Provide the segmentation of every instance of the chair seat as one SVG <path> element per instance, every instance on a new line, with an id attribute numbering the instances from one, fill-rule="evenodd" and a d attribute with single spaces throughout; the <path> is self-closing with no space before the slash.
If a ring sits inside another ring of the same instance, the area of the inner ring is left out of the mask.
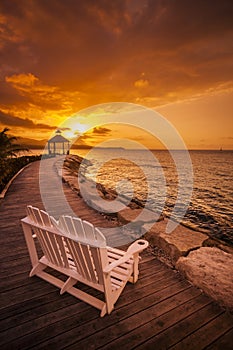
<path id="1" fill-rule="evenodd" d="M 129 275 L 131 275 L 133 268 L 133 262 L 134 262 L 133 258 L 131 258 L 126 262 L 124 263 L 120 266 L 116 267 L 110 272 L 111 280 L 112 291 L 114 291 L 122 287 L 122 286 L 129 277 Z M 109 261 L 109 263 L 111 263 L 120 259 L 124 254 L 124 252 L 118 249 L 110 247 L 107 247 L 107 253 Z"/>

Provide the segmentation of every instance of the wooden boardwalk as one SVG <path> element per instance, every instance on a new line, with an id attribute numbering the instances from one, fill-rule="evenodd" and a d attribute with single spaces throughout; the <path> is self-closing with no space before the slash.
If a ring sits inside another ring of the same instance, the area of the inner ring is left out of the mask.
<path id="1" fill-rule="evenodd" d="M 36 277 L 29 278 L 30 264 L 20 222 L 21 218 L 25 216 L 25 208 L 28 203 L 43 208 L 39 191 L 38 178 L 39 163 L 37 161 L 24 170 L 13 182 L 5 198 L 1 203 L 0 220 L 0 260 L 1 264 L 0 335 L 0 341 L 1 349 L 78 349 L 82 350 L 97 349 L 182 349 L 232 349 L 233 331 L 233 316 L 226 312 L 210 299 L 183 279 L 180 274 L 170 269 L 154 258 L 149 252 L 145 252 L 142 257 L 139 280 L 136 285 L 128 284 L 111 314 L 100 319 L 99 311 L 67 294 L 61 296 L 57 288 Z M 64 185 L 66 195 L 73 207 L 78 208 L 79 216 L 88 220 L 99 226 L 109 226 L 110 222 L 87 207 L 68 187 Z M 89 287 L 83 286 L 83 291 Z M 93 291 L 94 296 L 99 292 Z"/>

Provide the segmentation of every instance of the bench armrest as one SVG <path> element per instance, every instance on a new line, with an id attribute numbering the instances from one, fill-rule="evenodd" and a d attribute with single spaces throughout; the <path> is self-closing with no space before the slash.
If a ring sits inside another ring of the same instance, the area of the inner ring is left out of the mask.
<path id="1" fill-rule="evenodd" d="M 148 247 L 149 243 L 145 240 L 137 240 L 129 246 L 129 247 L 125 253 L 120 259 L 113 262 L 103 269 L 103 272 L 106 274 L 110 273 L 114 268 L 121 265 L 129 260 L 134 254 L 138 254 L 142 251 Z"/>

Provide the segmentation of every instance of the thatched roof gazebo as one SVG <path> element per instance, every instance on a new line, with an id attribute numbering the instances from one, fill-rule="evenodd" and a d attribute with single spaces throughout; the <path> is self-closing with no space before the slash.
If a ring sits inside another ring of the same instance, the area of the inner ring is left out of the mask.
<path id="1" fill-rule="evenodd" d="M 70 143 L 70 141 L 62 136 L 61 133 L 62 132 L 58 129 L 56 132 L 56 135 L 49 140 L 48 141 L 48 154 L 51 155 L 62 155 L 69 153 Z"/>

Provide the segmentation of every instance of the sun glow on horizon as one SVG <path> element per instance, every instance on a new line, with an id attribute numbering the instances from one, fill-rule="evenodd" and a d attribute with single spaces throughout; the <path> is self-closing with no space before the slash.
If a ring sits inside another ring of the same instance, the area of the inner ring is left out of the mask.
<path id="1" fill-rule="evenodd" d="M 64 2 L 58 0 L 51 3 L 37 1 L 17 2 L 17 6 L 9 6 L 7 1 L 1 3 L 1 49 L 0 62 L 1 67 L 0 129 L 9 128 L 11 134 L 22 139 L 25 144 L 41 145 L 60 127 L 65 137 L 73 141 L 77 136 L 84 146 L 91 146 L 103 139 L 104 135 L 116 137 L 117 129 L 101 125 L 101 115 L 119 112 L 94 106 L 118 102 L 126 102 L 150 108 L 161 113 L 178 131 L 189 149 L 233 149 L 233 125 L 232 34 L 232 1 L 214 2 L 210 0 L 191 6 L 188 2 L 156 1 L 124 1 L 112 6 L 112 1 L 89 2 L 73 1 L 68 5 Z M 79 117 L 73 124 L 66 125 L 65 120 L 75 115 Z M 153 140 L 145 136 L 144 141 L 151 148 L 156 147 Z M 127 127 L 122 132 L 124 136 L 132 136 Z M 141 138 L 137 131 L 134 137 Z"/>

